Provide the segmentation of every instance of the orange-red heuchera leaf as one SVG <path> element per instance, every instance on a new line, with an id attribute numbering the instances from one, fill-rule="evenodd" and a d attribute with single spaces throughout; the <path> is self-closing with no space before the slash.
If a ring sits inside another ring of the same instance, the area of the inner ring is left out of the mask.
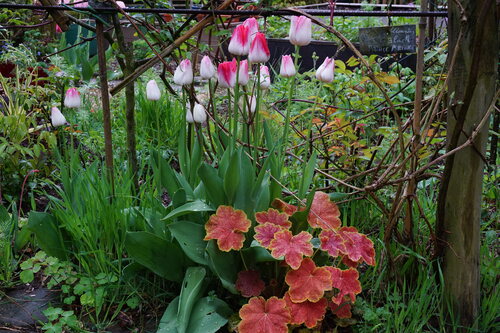
<path id="1" fill-rule="evenodd" d="M 328 194 L 319 191 L 315 193 L 314 197 L 308 217 L 308 221 L 311 227 L 315 228 L 330 229 L 338 229 L 341 225 L 340 212 L 337 206 L 334 202 L 330 201 Z"/>
<path id="2" fill-rule="evenodd" d="M 298 269 L 301 263 L 303 256 L 311 256 L 313 252 L 312 244 L 310 242 L 313 236 L 304 230 L 297 235 L 293 236 L 289 230 L 283 230 L 276 233 L 269 246 L 272 256 L 277 259 L 284 255 L 287 264 L 294 270 Z"/>
<path id="3" fill-rule="evenodd" d="M 352 317 L 351 308 L 351 304 L 348 299 L 347 296 L 342 303 L 338 305 L 333 302 L 329 302 L 329 307 L 333 314 L 334 314 L 339 318 L 350 318 Z"/>
<path id="4" fill-rule="evenodd" d="M 336 257 L 340 255 L 344 255 L 348 257 L 342 262 L 351 267 L 356 267 L 356 265 L 364 261 L 369 265 L 375 265 L 375 253 L 373 245 L 373 242 L 364 235 L 357 232 L 356 228 L 352 227 L 343 227 L 338 230 L 323 230 L 319 236 L 321 243 L 321 249 L 328 252 L 331 256 Z"/>
<path id="5" fill-rule="evenodd" d="M 319 321 L 323 320 L 326 312 L 327 303 L 327 299 L 323 297 L 319 301 L 314 303 L 309 301 L 299 303 L 295 303 L 291 301 L 289 294 L 287 293 L 284 298 L 290 311 L 291 315 L 291 319 L 290 323 L 293 324 L 300 325 L 304 323 L 308 328 L 312 328 L 316 326 Z"/>
<path id="6" fill-rule="evenodd" d="M 267 222 L 261 225 L 259 225 L 254 228 L 255 232 L 254 238 L 260 243 L 263 247 L 268 248 L 276 233 L 280 231 L 285 230 L 284 228 L 278 225 Z"/>
<path id="7" fill-rule="evenodd" d="M 361 285 L 358 279 L 359 275 L 358 271 L 354 268 L 350 268 L 347 270 L 342 270 L 331 266 L 327 268 L 331 274 L 332 282 L 333 287 L 339 290 L 338 294 L 332 298 L 333 302 L 338 305 L 343 301 L 345 296 L 348 296 L 351 301 L 355 303 L 356 295 L 362 291 Z"/>
<path id="8" fill-rule="evenodd" d="M 341 254 L 345 254 L 346 252 L 345 248 L 344 239 L 340 234 L 332 230 L 322 230 L 319 236 L 321 243 L 320 247 L 323 251 L 327 251 L 329 255 L 333 257 L 337 257 Z"/>
<path id="9" fill-rule="evenodd" d="M 289 293 L 290 297 L 293 302 L 303 302 L 307 300 L 314 302 L 319 301 L 323 296 L 325 291 L 332 289 L 332 280 L 330 271 L 324 267 L 317 267 L 312 259 L 308 258 L 305 258 L 298 269 L 289 271 L 286 275 L 285 280 L 289 287 Z"/>
<path id="10" fill-rule="evenodd" d="M 298 207 L 294 205 L 286 203 L 280 199 L 277 198 L 272 201 L 271 206 L 285 213 L 290 216 L 294 214 L 294 213 L 298 211 Z"/>
<path id="11" fill-rule="evenodd" d="M 291 318 L 289 310 L 286 306 L 285 300 L 273 297 L 266 301 L 263 297 L 254 297 L 238 311 L 241 319 L 242 319 L 238 326 L 239 333 L 287 333 L 288 331 L 287 325 Z"/>
<path id="12" fill-rule="evenodd" d="M 249 270 L 247 271 L 241 271 L 238 273 L 238 277 L 235 284 L 236 289 L 241 292 L 242 296 L 246 297 L 259 296 L 262 291 L 263 291 L 265 287 L 265 283 L 261 280 L 259 272 L 254 270 Z"/>
<path id="13" fill-rule="evenodd" d="M 358 266 L 358 262 L 355 262 L 351 260 L 346 256 L 343 256 L 342 259 L 342 263 L 351 268 L 357 268 Z"/>
<path id="14" fill-rule="evenodd" d="M 215 214 L 209 217 L 209 221 L 204 225 L 207 233 L 204 240 L 216 239 L 219 249 L 226 252 L 230 251 L 231 249 L 238 250 L 242 248 L 245 238 L 243 234 L 249 230 L 251 222 L 246 216 L 246 214 L 241 210 L 236 210 L 229 206 L 219 206 Z"/>
<path id="15" fill-rule="evenodd" d="M 375 266 L 375 252 L 373 242 L 365 235 L 359 233 L 354 229 L 356 231 L 351 231 L 341 232 L 343 235 L 345 247 L 345 252 L 351 261 L 357 262 L 359 263 L 364 260 L 368 265 Z"/>
<path id="16" fill-rule="evenodd" d="M 258 212 L 255 215 L 256 220 L 259 224 L 263 224 L 267 222 L 275 224 L 281 226 L 285 228 L 290 228 L 292 224 L 291 223 L 288 219 L 289 216 L 285 213 L 280 213 L 278 210 L 270 208 L 268 211 Z"/>

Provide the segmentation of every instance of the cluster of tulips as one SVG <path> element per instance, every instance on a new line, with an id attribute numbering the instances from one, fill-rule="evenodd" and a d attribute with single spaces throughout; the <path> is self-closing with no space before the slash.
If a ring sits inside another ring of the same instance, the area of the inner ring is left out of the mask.
<path id="1" fill-rule="evenodd" d="M 270 53 L 265 35 L 259 31 L 259 26 L 256 18 L 249 18 L 235 28 L 229 41 L 228 51 L 237 58 L 223 62 L 216 68 L 208 56 L 204 56 L 200 63 L 199 73 L 201 78 L 206 80 L 217 79 L 219 87 L 236 90 L 247 85 L 250 81 L 250 70 L 253 65 L 257 66 L 257 85 L 262 90 L 268 89 L 272 83 L 269 68 L 264 64 L 270 59 Z M 289 41 L 297 47 L 308 45 L 311 41 L 312 35 L 312 27 L 311 20 L 304 16 L 292 16 L 289 34 Z M 183 59 L 175 70 L 173 79 L 175 83 L 182 86 L 191 84 L 194 78 L 193 67 L 190 59 Z M 297 74 L 296 68 L 298 52 L 296 52 L 295 59 L 290 55 L 282 55 L 279 75 L 289 79 Z M 316 78 L 320 81 L 326 83 L 332 82 L 334 77 L 334 59 L 327 57 L 316 72 Z M 192 109 L 186 112 L 186 121 L 201 123 L 207 120 L 206 109 L 196 102 Z M 161 93 L 156 81 L 152 80 L 147 83 L 146 92 L 147 98 L 151 100 L 159 100 Z M 246 101 L 246 105 L 251 113 L 254 113 L 258 103 L 253 93 Z M 240 59 L 246 55 L 246 59 Z M 238 97 L 236 92 L 234 97 Z"/>
<path id="2" fill-rule="evenodd" d="M 239 89 L 248 85 L 250 81 L 250 69 L 255 65 L 257 74 L 256 81 L 257 90 L 267 90 L 271 84 L 271 79 L 269 69 L 265 64 L 270 59 L 270 53 L 265 35 L 259 31 L 258 21 L 254 18 L 249 18 L 234 29 L 227 50 L 237 58 L 220 63 L 217 68 L 208 56 L 203 57 L 200 64 L 199 73 L 201 78 L 209 81 L 216 78 L 220 87 L 234 90 L 235 104 L 253 114 L 260 104 L 259 91 L 255 94 L 245 95 L 243 101 L 239 97 Z M 289 34 L 289 42 L 297 47 L 294 55 L 282 55 L 279 75 L 285 78 L 293 78 L 297 72 L 298 48 L 310 44 L 312 36 L 312 27 L 311 20 L 304 16 L 292 16 Z M 177 85 L 183 86 L 192 84 L 194 77 L 192 62 L 188 59 L 183 59 L 174 72 L 173 80 Z M 316 72 L 316 77 L 320 82 L 329 83 L 334 80 L 334 59 L 327 57 Z M 187 110 L 185 120 L 190 123 L 204 123 L 207 119 L 207 112 L 203 105 L 196 103 Z M 80 106 L 80 97 L 78 92 L 74 87 L 67 90 L 64 103 L 66 107 L 73 108 Z M 161 92 L 155 80 L 150 80 L 146 86 L 146 97 L 150 100 L 160 100 Z M 63 115 L 57 107 L 53 107 L 51 118 L 53 126 L 61 126 L 67 123 Z"/>

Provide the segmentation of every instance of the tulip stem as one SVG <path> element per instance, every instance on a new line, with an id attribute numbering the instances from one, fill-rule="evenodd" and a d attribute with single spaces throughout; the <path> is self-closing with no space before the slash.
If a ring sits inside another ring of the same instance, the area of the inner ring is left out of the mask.
<path id="1" fill-rule="evenodd" d="M 317 94 L 315 101 L 310 117 L 308 119 L 308 128 L 307 133 L 309 137 L 309 139 L 307 142 L 307 147 L 304 153 L 304 156 L 303 163 L 306 164 L 310 156 L 312 156 L 312 152 L 313 148 L 312 141 L 313 140 L 312 131 L 313 124 L 314 114 L 318 105 L 320 101 L 321 95 L 323 92 L 324 85 L 321 82 L 320 85 L 317 91 L 316 96 Z"/>
<path id="2" fill-rule="evenodd" d="M 237 123 L 238 114 L 239 94 L 239 78 L 240 60 L 240 56 L 236 57 L 237 63 L 236 80 L 235 84 L 234 97 L 234 105 L 232 117 L 233 126 L 232 130 L 231 150 L 235 148 L 237 137 L 238 128 Z"/>
<path id="3" fill-rule="evenodd" d="M 278 171 L 281 175 L 282 168 L 286 155 L 286 149 L 288 142 L 289 129 L 290 125 L 291 101 L 294 94 L 295 80 L 296 75 L 298 75 L 298 70 L 297 66 L 299 57 L 299 51 L 300 47 L 296 45 L 294 55 L 294 66 L 297 74 L 292 76 L 287 80 L 288 88 L 288 97 L 286 110 L 284 130 L 282 139 L 280 143 L 279 142 L 280 146 L 278 158 L 278 163 L 280 163 Z"/>
<path id="4" fill-rule="evenodd" d="M 256 88 L 256 104 L 254 120 L 254 143 L 253 141 L 254 149 L 254 162 L 256 167 L 258 163 L 258 157 L 259 137 L 260 133 L 259 129 L 260 117 L 259 118 L 260 112 L 260 104 L 261 94 L 260 83 L 261 85 L 260 76 L 260 64 L 257 64 L 257 84 L 255 90 Z"/>

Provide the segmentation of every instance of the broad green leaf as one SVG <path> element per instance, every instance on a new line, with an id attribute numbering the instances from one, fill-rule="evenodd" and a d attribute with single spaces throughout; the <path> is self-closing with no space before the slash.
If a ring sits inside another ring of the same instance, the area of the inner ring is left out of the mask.
<path id="1" fill-rule="evenodd" d="M 167 225 L 174 238 L 177 240 L 187 257 L 197 263 L 208 266 L 208 262 L 205 253 L 207 242 L 203 240 L 206 232 L 203 225 L 187 221 L 179 221 Z"/>
<path id="2" fill-rule="evenodd" d="M 214 240 L 208 242 L 207 251 L 209 258 L 210 267 L 214 273 L 218 276 L 221 281 L 222 285 L 233 294 L 238 294 L 234 284 L 236 280 L 236 276 L 239 269 L 239 262 L 236 258 L 234 252 L 223 252 L 219 250 Z"/>
<path id="3" fill-rule="evenodd" d="M 277 261 L 277 259 L 273 258 L 269 252 L 264 248 L 259 245 L 257 246 L 253 246 L 242 249 L 241 252 L 246 264 L 250 266 L 256 263 L 264 262 Z"/>
<path id="4" fill-rule="evenodd" d="M 159 326 L 157 333 L 178 333 L 177 326 L 178 328 L 177 317 L 180 297 L 178 296 L 172 300 L 165 311 L 160 321 Z"/>
<path id="5" fill-rule="evenodd" d="M 199 175 L 201 179 L 204 184 L 207 195 L 209 200 L 212 205 L 217 207 L 226 203 L 227 201 L 224 192 L 223 182 L 217 173 L 216 169 L 209 165 L 204 162 L 198 170 Z"/>
<path id="6" fill-rule="evenodd" d="M 312 182 L 313 174 L 314 176 L 314 171 L 316 164 L 316 152 L 314 152 L 310 158 L 308 162 L 304 167 L 301 181 L 298 193 L 298 198 L 303 198 Z"/>
<path id="7" fill-rule="evenodd" d="M 194 184 L 198 183 L 198 178 L 197 171 L 201 164 L 202 158 L 201 149 L 198 140 L 195 140 L 192 151 L 191 152 L 190 161 L 189 180 L 190 184 L 194 186 Z"/>
<path id="8" fill-rule="evenodd" d="M 233 312 L 225 302 L 215 297 L 208 296 L 198 300 L 192 311 L 192 312 L 188 327 L 186 331 L 190 333 L 213 333 L 218 332 L 220 328 L 224 326 Z"/>
<path id="9" fill-rule="evenodd" d="M 130 257 L 140 264 L 146 267 L 158 275 L 170 281 L 182 281 L 183 267 L 185 260 L 182 250 L 174 243 L 170 242 L 151 233 L 145 232 L 127 232 L 125 240 L 125 248 Z"/>
<path id="10" fill-rule="evenodd" d="M 38 246 L 50 256 L 56 257 L 62 260 L 67 260 L 67 255 L 61 232 L 58 228 L 56 219 L 51 214 L 40 212 L 32 212 L 29 214 L 27 228 L 35 234 L 37 240 Z"/>
<path id="11" fill-rule="evenodd" d="M 200 200 L 195 200 L 197 201 L 189 202 L 177 208 L 170 212 L 167 216 L 162 219 L 164 220 L 168 220 L 176 217 L 181 216 L 195 212 L 199 212 L 214 211 L 214 209 L 210 206 Z"/>
<path id="12" fill-rule="evenodd" d="M 205 268 L 201 267 L 189 267 L 187 270 L 182 284 L 183 286 L 181 290 L 179 304 L 177 320 L 178 326 L 178 332 L 181 333 L 190 332 L 186 330 L 189 324 L 192 309 L 196 302 L 200 297 L 200 293 L 202 289 L 203 281 L 206 274 Z"/>
<path id="13" fill-rule="evenodd" d="M 229 164 L 225 173 L 223 176 L 223 180 L 224 190 L 229 203 L 234 203 L 234 198 L 240 182 L 240 163 L 241 163 L 239 151 L 234 151 L 231 157 Z M 244 178 L 242 176 L 242 181 Z"/>

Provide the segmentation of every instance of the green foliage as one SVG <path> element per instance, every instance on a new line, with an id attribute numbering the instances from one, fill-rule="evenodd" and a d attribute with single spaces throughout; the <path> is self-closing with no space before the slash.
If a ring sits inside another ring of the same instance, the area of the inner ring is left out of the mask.
<path id="1" fill-rule="evenodd" d="M 3 92 L 3 98 L 0 98 L 0 138 L 0 186 L 3 197 L 9 201 L 16 200 L 20 192 L 24 177 L 30 174 L 33 169 L 39 170 L 38 177 L 48 177 L 54 169 L 49 161 L 49 152 L 47 148 L 54 148 L 56 144 L 56 137 L 54 133 L 47 131 L 45 125 L 39 125 L 38 118 L 43 117 L 47 119 L 47 107 L 41 102 L 53 94 L 49 89 L 33 84 L 36 80 L 36 69 L 28 70 L 27 66 L 23 67 L 22 61 L 28 61 L 28 58 L 18 62 L 15 71 L 15 76 L 11 78 L 0 77 L 0 87 Z"/>
<path id="2" fill-rule="evenodd" d="M 18 264 L 18 260 L 16 253 L 26 245 L 30 238 L 31 234 L 27 229 L 25 225 L 25 219 L 19 219 L 17 215 L 17 208 L 14 202 L 11 207 L 12 215 L 8 212 L 7 208 L 0 206 L 0 286 L 9 287 L 14 284 L 13 278 Z M 21 280 L 24 280 L 21 275 Z"/>
<path id="3" fill-rule="evenodd" d="M 171 302 L 162 317 L 157 333 L 183 333 L 187 332 L 192 333 L 214 333 L 227 323 L 228 318 L 232 312 L 226 303 L 214 296 L 202 297 L 206 272 L 203 267 L 191 267 L 186 270 L 180 295 Z"/>
<path id="4" fill-rule="evenodd" d="M 74 311 L 65 311 L 61 308 L 50 307 L 43 311 L 43 314 L 48 318 L 48 322 L 43 325 L 42 328 L 43 331 L 49 333 L 58 333 L 67 331 L 76 332 L 87 332 L 82 329 L 83 325 L 78 319 L 74 313 Z"/>

